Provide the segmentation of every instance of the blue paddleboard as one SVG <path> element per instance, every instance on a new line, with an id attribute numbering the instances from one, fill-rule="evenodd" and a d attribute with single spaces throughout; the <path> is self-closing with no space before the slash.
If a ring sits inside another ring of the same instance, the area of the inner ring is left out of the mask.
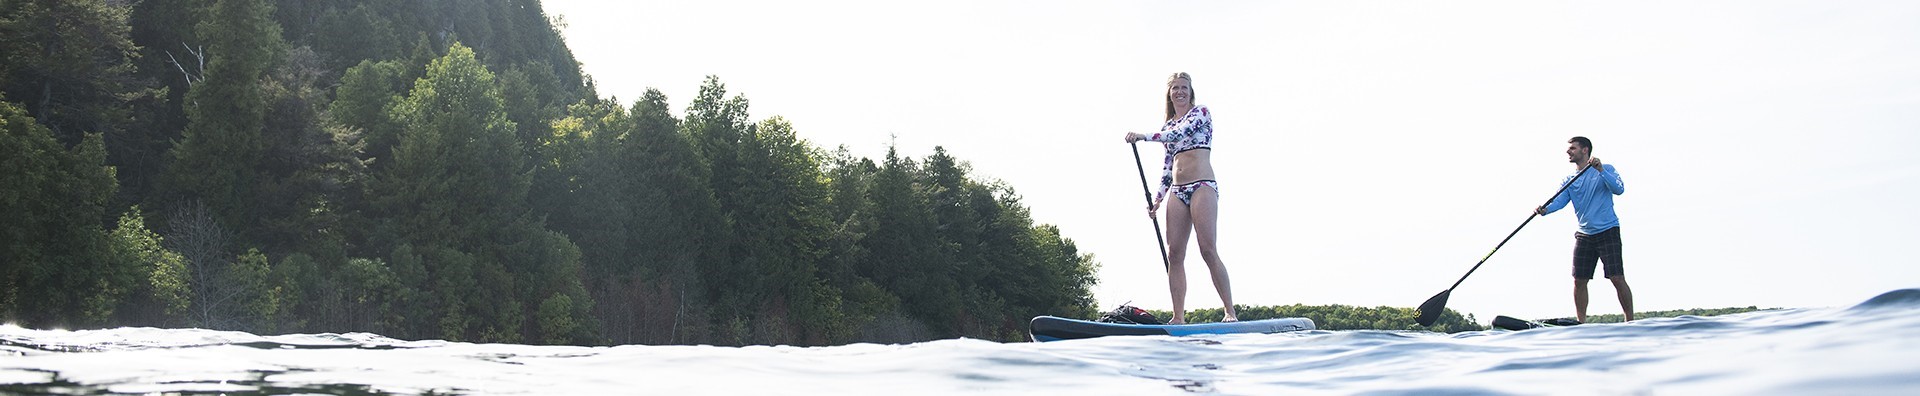
<path id="1" fill-rule="evenodd" d="M 1160 335 L 1183 336 L 1206 334 L 1274 333 L 1316 329 L 1314 322 L 1307 318 L 1278 318 L 1232 322 L 1185 324 L 1133 324 L 1111 323 L 1047 316 L 1037 316 L 1030 321 L 1030 336 L 1033 341 L 1040 342 L 1124 335 Z"/>

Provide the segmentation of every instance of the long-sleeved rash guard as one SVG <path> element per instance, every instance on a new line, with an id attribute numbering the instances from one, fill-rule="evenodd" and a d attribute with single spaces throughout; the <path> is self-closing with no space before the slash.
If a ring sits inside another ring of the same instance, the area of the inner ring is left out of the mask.
<path id="1" fill-rule="evenodd" d="M 1211 149 L 1213 138 L 1210 113 L 1206 106 L 1194 106 L 1183 116 L 1166 121 L 1159 133 L 1147 134 L 1145 140 L 1160 142 L 1164 144 L 1166 152 L 1163 167 L 1163 175 L 1159 192 L 1155 194 L 1154 202 L 1156 207 L 1162 202 L 1173 183 L 1173 171 L 1175 156 L 1181 152 L 1197 149 Z"/>

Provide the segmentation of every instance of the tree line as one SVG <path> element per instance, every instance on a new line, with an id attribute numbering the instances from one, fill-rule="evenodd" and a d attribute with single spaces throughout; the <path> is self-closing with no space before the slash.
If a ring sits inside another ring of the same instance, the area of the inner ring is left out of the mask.
<path id="1" fill-rule="evenodd" d="M 1635 312 L 1635 320 L 1687 316 L 1714 316 L 1734 314 L 1766 310 L 1776 310 L 1782 308 L 1759 308 L 1755 305 L 1745 307 L 1709 308 L 1700 308 L 1654 311 Z M 1587 316 L 1587 323 L 1620 323 L 1624 321 L 1624 316 L 1620 314 L 1595 314 Z"/>
<path id="2" fill-rule="evenodd" d="M 680 115 L 669 111 L 668 97 L 653 89 L 629 103 L 599 96 L 536 1 L 488 0 L 465 2 L 375 1 L 149 0 L 133 3 L 66 0 L 0 2 L 0 247 L 0 319 L 35 327 L 188 326 L 267 333 L 368 331 L 401 338 L 549 344 L 670 343 L 819 345 L 852 342 L 903 342 L 960 336 L 1009 340 L 1024 338 L 1025 319 L 1035 315 L 1093 316 L 1094 260 L 1052 225 L 1035 224 L 1012 186 L 970 175 L 969 165 L 938 147 L 926 157 L 865 158 L 813 145 L 781 117 L 752 119 L 747 100 L 710 75 Z"/>

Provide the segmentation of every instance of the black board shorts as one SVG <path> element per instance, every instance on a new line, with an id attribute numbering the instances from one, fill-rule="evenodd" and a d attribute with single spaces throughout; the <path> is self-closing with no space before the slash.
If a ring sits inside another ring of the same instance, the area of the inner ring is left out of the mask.
<path id="1" fill-rule="evenodd" d="M 1624 276 L 1624 271 L 1622 263 L 1622 246 L 1620 234 L 1620 227 L 1616 226 L 1596 234 L 1591 235 L 1575 232 L 1576 241 L 1574 249 L 1573 270 L 1573 276 L 1577 279 L 1592 279 L 1594 274 L 1597 262 L 1604 262 L 1605 273 L 1607 277 Z"/>

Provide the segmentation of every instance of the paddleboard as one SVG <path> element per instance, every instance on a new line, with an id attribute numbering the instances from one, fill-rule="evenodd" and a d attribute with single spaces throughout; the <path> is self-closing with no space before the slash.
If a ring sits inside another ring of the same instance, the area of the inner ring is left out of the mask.
<path id="1" fill-rule="evenodd" d="M 1183 336 L 1206 334 L 1274 333 L 1316 329 L 1314 322 L 1307 318 L 1278 318 L 1232 322 L 1185 324 L 1133 324 L 1111 323 L 1047 316 L 1037 316 L 1030 321 L 1030 338 L 1036 342 L 1041 342 L 1111 336 L 1136 335 L 1160 335 Z"/>
<path id="2" fill-rule="evenodd" d="M 1579 322 L 1569 318 L 1562 318 L 1550 319 L 1543 321 L 1531 321 L 1502 315 L 1496 317 L 1492 323 L 1492 327 L 1509 330 L 1524 330 L 1542 328 L 1571 326 L 1580 324 Z"/>

